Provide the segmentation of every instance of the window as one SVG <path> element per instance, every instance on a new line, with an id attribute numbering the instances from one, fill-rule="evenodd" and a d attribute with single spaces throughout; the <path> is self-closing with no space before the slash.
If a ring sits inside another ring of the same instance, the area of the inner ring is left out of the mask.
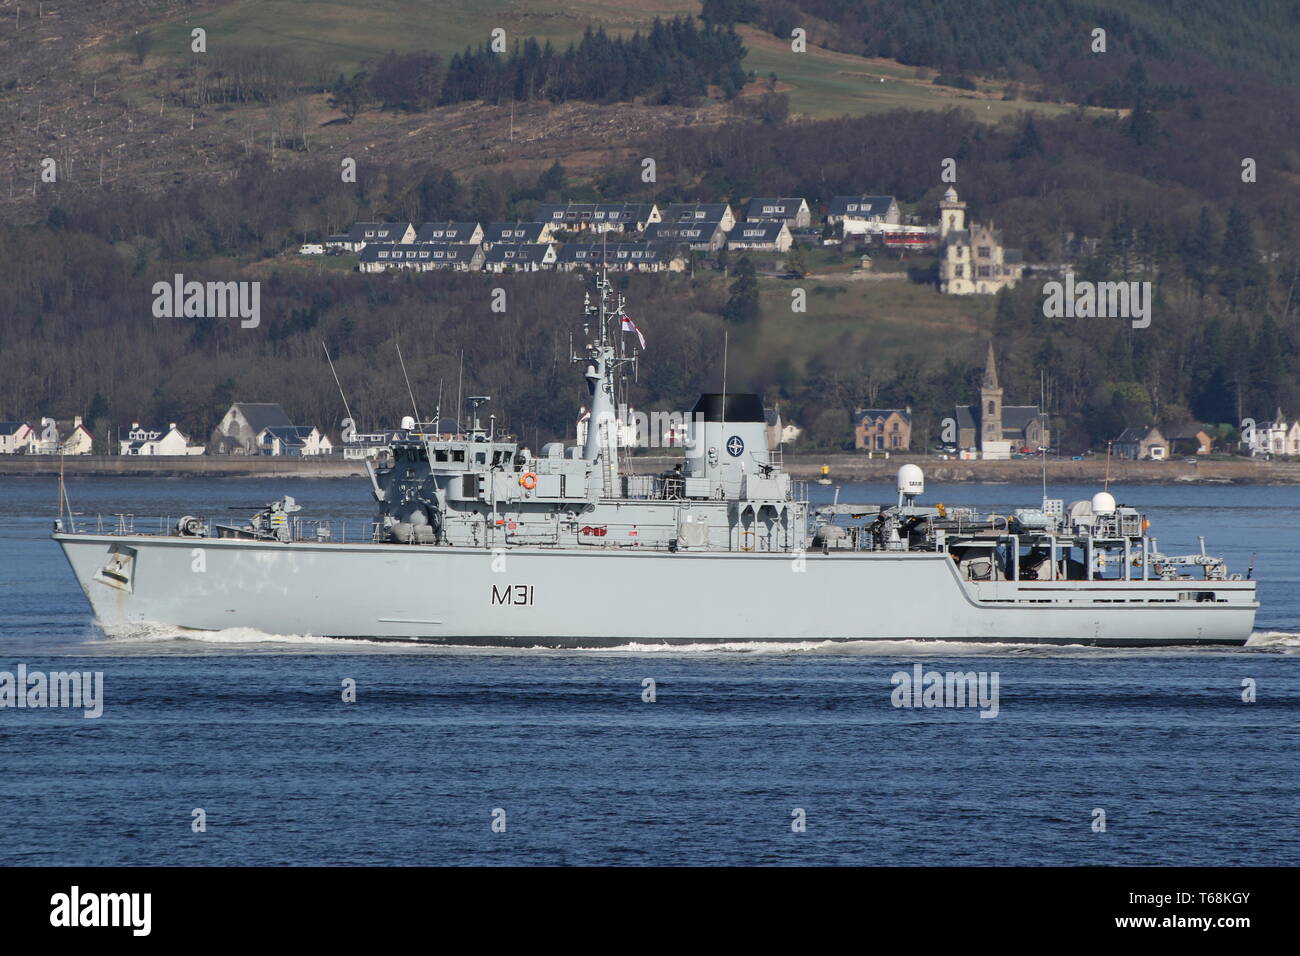
<path id="1" fill-rule="evenodd" d="M 964 273 L 964 268 L 962 265 L 958 264 L 954 266 L 954 276 L 958 278 L 963 277 Z"/>
<path id="2" fill-rule="evenodd" d="M 991 399 L 987 404 L 987 415 L 995 415 L 995 404 Z"/>
<path id="3" fill-rule="evenodd" d="M 978 256 L 982 258 L 988 258 L 990 255 L 990 247 L 986 246 L 980 246 L 977 251 Z"/>
<path id="4" fill-rule="evenodd" d="M 988 266 L 979 266 L 977 270 L 977 274 L 981 277 L 989 277 L 991 274 L 991 268 Z"/>

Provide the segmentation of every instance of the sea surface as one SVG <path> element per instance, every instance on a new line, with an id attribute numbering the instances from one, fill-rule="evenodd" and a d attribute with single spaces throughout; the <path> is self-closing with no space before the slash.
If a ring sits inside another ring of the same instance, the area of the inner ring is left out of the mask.
<path id="1" fill-rule="evenodd" d="M 0 708 L 0 858 L 9 865 L 580 864 L 1021 864 L 1209 865 L 1300 864 L 1300 489 L 1220 485 L 1111 487 L 1121 502 L 1143 507 L 1166 554 L 1195 551 L 1199 534 L 1238 571 L 1253 563 L 1262 602 L 1255 634 L 1245 648 L 1109 649 L 909 642 L 673 647 L 640 645 L 581 651 L 411 647 L 232 631 L 186 638 L 162 629 L 110 638 L 100 631 L 50 532 L 57 501 L 53 479 L 0 478 L 0 670 L 103 672 L 103 715 L 94 720 L 70 709 Z M 97 515 L 250 514 L 275 497 L 295 495 L 307 516 L 364 519 L 370 506 L 365 480 L 107 478 L 70 479 L 68 501 L 90 523 Z M 999 677 L 998 716 L 981 718 L 979 708 L 895 708 L 891 676 L 918 664 L 926 671 L 976 671 Z M 1037 485 L 931 485 L 925 499 L 1004 512 L 1039 503 Z M 896 495 L 888 485 L 849 485 L 840 500 L 889 503 Z M 1066 501 L 1092 496 L 1094 487 L 1053 487 Z M 1253 682 L 1255 701 L 1243 702 L 1243 682 Z M 348 681 L 355 681 L 355 703 L 342 700 Z"/>

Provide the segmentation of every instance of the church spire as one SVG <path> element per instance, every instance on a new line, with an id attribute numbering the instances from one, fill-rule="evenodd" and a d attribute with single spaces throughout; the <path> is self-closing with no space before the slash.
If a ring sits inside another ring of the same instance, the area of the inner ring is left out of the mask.
<path id="1" fill-rule="evenodd" d="M 991 340 L 988 347 L 988 353 L 981 388 L 988 390 L 994 390 L 999 388 L 999 386 L 993 346 Z"/>

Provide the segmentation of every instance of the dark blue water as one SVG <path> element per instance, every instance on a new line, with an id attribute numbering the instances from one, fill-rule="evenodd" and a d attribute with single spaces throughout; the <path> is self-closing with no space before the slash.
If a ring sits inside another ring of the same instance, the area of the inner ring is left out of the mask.
<path id="1" fill-rule="evenodd" d="M 727 864 L 1294 864 L 1300 861 L 1297 827 L 1300 726 L 1300 492 L 1287 488 L 1167 487 L 1120 489 L 1119 499 L 1146 508 L 1165 552 L 1194 551 L 1198 533 L 1243 571 L 1255 551 L 1263 605 L 1251 645 L 1242 649 L 1097 649 L 907 643 L 567 651 L 392 647 L 232 632 L 196 641 L 159 633 L 110 640 L 99 633 L 58 549 L 46 537 L 55 498 L 52 482 L 0 478 L 0 669 L 103 671 L 106 703 L 98 720 L 67 710 L 0 709 L 0 840 L 7 862 L 23 864 Z M 296 494 L 308 515 L 363 517 L 366 507 L 363 482 L 96 479 L 69 482 L 69 497 L 76 510 L 178 515 Z M 908 709 L 892 707 L 890 676 L 916 663 L 928 670 L 997 672 L 1000 688 L 998 717 L 982 720 L 977 709 Z M 1003 510 L 1038 502 L 1038 488 L 1010 486 L 930 487 L 929 499 Z M 889 501 L 890 489 L 849 487 L 844 500 Z M 1242 680 L 1257 682 L 1257 702 L 1241 702 Z M 357 702 L 342 702 L 342 682 L 356 680 Z M 190 829 L 195 808 L 206 811 L 206 833 Z M 1093 488 L 1057 488 L 1067 500 L 1092 494 Z M 645 678 L 656 681 L 655 702 L 641 701 Z M 1106 832 L 1092 831 L 1096 807 L 1106 811 Z M 492 832 L 495 809 L 505 812 L 506 832 Z M 806 815 L 806 832 L 790 828 L 796 808 Z"/>

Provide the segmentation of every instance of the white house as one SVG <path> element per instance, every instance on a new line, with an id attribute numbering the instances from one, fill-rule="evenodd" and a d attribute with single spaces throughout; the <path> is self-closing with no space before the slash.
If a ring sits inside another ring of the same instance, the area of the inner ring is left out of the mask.
<path id="1" fill-rule="evenodd" d="M 1256 424 L 1243 435 L 1243 441 L 1252 456 L 1267 455 L 1300 455 L 1300 420 L 1289 424 L 1279 407 L 1272 420 Z"/>
<path id="2" fill-rule="evenodd" d="M 192 445 L 188 436 L 180 431 L 174 422 L 168 423 L 167 429 L 145 427 L 134 421 L 129 429 L 120 428 L 118 433 L 119 455 L 158 455 L 175 456 L 200 455 L 206 453 L 203 445 Z"/>
<path id="3" fill-rule="evenodd" d="M 400 269 L 419 271 L 449 270 L 456 271 L 478 271 L 482 266 L 485 257 L 482 247 L 473 244 L 428 242 L 407 244 L 388 244 L 372 243 L 362 250 L 359 257 L 358 270 L 362 272 L 374 273 Z"/>
<path id="4" fill-rule="evenodd" d="M 576 232 L 589 231 L 600 233 L 617 231 L 626 232 L 642 232 L 648 225 L 661 221 L 661 215 L 656 203 L 577 203 L 567 202 L 555 204 L 544 204 L 539 207 L 535 221 L 549 224 L 552 228 Z M 552 237 L 548 235 L 539 241 L 544 241 Z"/>
<path id="5" fill-rule="evenodd" d="M 262 454 L 276 456 L 311 456 L 329 454 L 333 451 L 332 442 L 314 426 L 269 426 L 258 433 L 258 445 Z"/>
<path id="6" fill-rule="evenodd" d="M 657 223 L 646 228 L 645 235 L 647 240 L 659 243 L 670 243 L 675 246 L 703 252 L 715 252 L 722 248 L 727 239 L 727 232 L 719 219 L 686 224 L 672 223 Z"/>
<path id="7" fill-rule="evenodd" d="M 789 250 L 793 241 L 792 235 L 786 222 L 781 220 L 749 221 L 738 225 L 731 232 L 726 243 L 729 249 L 785 252 Z"/>
<path id="8" fill-rule="evenodd" d="M 550 243 L 520 243 L 516 244 L 496 243 L 486 254 L 483 261 L 483 271 L 497 273 L 510 271 L 519 272 L 531 272 L 554 269 L 558 256 L 555 246 Z"/>
<path id="9" fill-rule="evenodd" d="M 736 224 L 735 217 L 728 203 L 697 203 L 672 203 L 667 206 L 662 215 L 662 223 L 680 226 L 697 225 L 708 223 L 718 223 L 723 232 L 730 232 Z"/>
<path id="10" fill-rule="evenodd" d="M 360 252 L 368 245 L 374 243 L 387 243 L 408 244 L 415 241 L 416 229 L 411 222 L 398 223 L 360 222 L 354 224 L 346 234 L 328 237 L 325 242 L 325 246 L 351 252 Z"/>
<path id="11" fill-rule="evenodd" d="M 344 433 L 341 445 L 343 458 L 349 460 L 379 459 L 386 456 L 393 441 L 403 436 L 400 432 L 389 430 L 371 433 Z"/>
<path id="12" fill-rule="evenodd" d="M 751 199 L 746 214 L 746 221 L 780 220 L 785 222 L 790 229 L 807 228 L 811 222 L 811 212 L 806 200 L 802 198 L 777 198 L 760 197 Z"/>
<path id="13" fill-rule="evenodd" d="M 90 432 L 84 427 L 81 416 L 74 416 L 71 422 L 59 422 L 51 418 L 41 417 L 39 427 L 31 430 L 28 437 L 27 454 L 90 455 L 93 450 L 93 438 Z"/>
<path id="14" fill-rule="evenodd" d="M 26 422 L 0 422 L 0 454 L 17 454 L 26 452 L 30 443 L 31 428 Z"/>
<path id="15" fill-rule="evenodd" d="M 885 231 L 886 227 L 899 224 L 901 220 L 901 211 L 893 196 L 835 196 L 831 201 L 826 219 L 831 224 L 842 224 L 842 235 L 846 237 Z"/>
<path id="16" fill-rule="evenodd" d="M 419 227 L 411 241 L 415 243 L 452 243 L 478 245 L 484 240 L 484 231 L 479 222 L 448 222 L 426 222 Z"/>
<path id="17" fill-rule="evenodd" d="M 571 271 L 578 268 L 604 266 L 613 271 L 680 272 L 686 268 L 687 260 L 671 243 L 646 241 L 642 242 L 616 242 L 566 243 L 560 251 L 557 268 L 563 271 Z"/>

